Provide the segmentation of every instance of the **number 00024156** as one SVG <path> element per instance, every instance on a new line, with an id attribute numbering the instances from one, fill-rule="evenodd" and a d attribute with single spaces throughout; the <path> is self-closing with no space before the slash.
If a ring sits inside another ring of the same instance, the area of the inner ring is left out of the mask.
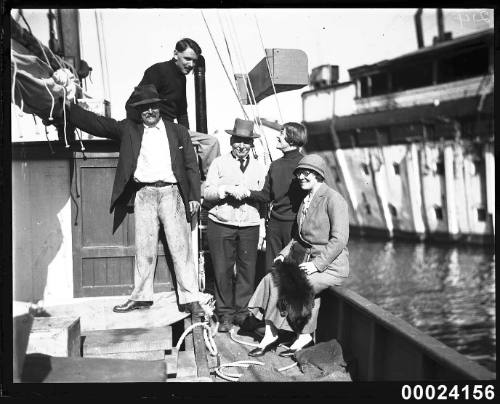
<path id="1" fill-rule="evenodd" d="M 495 396 L 494 385 L 490 384 L 479 384 L 449 385 L 441 384 L 437 385 L 429 384 L 425 385 L 421 384 L 410 385 L 406 384 L 402 386 L 401 396 L 405 400 L 446 400 L 450 399 L 457 400 L 461 399 L 462 400 L 493 400 Z"/>

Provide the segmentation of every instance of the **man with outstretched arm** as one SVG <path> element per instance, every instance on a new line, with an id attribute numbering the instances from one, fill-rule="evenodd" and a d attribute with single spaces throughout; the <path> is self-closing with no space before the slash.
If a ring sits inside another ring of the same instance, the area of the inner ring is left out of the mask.
<path id="1" fill-rule="evenodd" d="M 179 306 L 183 311 L 201 316 L 205 313 L 199 303 L 199 288 L 191 244 L 190 220 L 200 207 L 200 175 L 196 156 L 186 128 L 161 118 L 159 108 L 160 97 L 154 85 L 144 85 L 136 87 L 131 97 L 130 104 L 137 109 L 141 116 L 141 124 L 129 119 L 118 121 L 85 110 L 76 104 L 66 101 L 69 123 L 92 135 L 117 140 L 120 144 L 120 150 L 111 199 L 111 211 L 120 206 L 133 204 L 135 215 L 135 238 L 136 248 L 134 274 L 134 288 L 130 297 L 125 303 L 114 307 L 113 312 L 124 313 L 137 309 L 149 308 L 153 303 L 153 282 L 157 256 L 157 247 L 160 223 L 162 223 L 173 263 L 173 267 L 176 277 Z"/>

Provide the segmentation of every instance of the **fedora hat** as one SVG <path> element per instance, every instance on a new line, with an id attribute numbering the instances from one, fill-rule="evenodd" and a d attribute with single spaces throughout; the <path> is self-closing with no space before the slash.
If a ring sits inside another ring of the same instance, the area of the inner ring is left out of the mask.
<path id="1" fill-rule="evenodd" d="M 141 105 L 154 103 L 165 100 L 160 98 L 157 90 L 155 86 L 151 84 L 148 84 L 135 87 L 133 92 L 131 96 L 131 101 L 128 105 L 135 107 Z"/>
<path id="2" fill-rule="evenodd" d="M 225 132 L 233 136 L 241 137 L 246 138 L 257 138 L 261 136 L 253 131 L 254 127 L 254 122 L 249 120 L 243 120 L 236 117 L 233 130 L 225 130 Z"/>

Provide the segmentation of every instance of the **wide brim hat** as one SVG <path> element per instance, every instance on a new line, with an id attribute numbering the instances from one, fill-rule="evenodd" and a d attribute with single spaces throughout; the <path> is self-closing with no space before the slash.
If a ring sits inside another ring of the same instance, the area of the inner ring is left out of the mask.
<path id="1" fill-rule="evenodd" d="M 160 102 L 166 100 L 161 98 L 160 98 L 159 94 L 155 86 L 151 84 L 146 84 L 148 85 L 143 85 L 135 87 L 133 92 L 130 98 L 131 102 L 129 104 L 130 106 L 135 107 L 142 105 L 155 103 Z"/>
<path id="2" fill-rule="evenodd" d="M 313 170 L 324 178 L 325 178 L 325 174 L 327 169 L 326 163 L 322 157 L 316 154 L 307 155 L 300 160 L 297 166 L 294 170 L 294 174 L 298 169 L 306 169 Z"/>
<path id="3" fill-rule="evenodd" d="M 233 130 L 225 130 L 225 132 L 233 136 L 245 138 L 258 138 L 261 136 L 254 132 L 254 123 L 253 121 L 236 118 Z"/>

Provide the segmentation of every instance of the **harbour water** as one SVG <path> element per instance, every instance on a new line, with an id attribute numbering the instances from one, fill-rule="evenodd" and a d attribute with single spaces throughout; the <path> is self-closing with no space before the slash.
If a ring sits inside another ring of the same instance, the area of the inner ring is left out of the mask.
<path id="1" fill-rule="evenodd" d="M 371 239 L 350 237 L 349 244 L 351 275 L 345 285 L 364 297 L 463 354 L 476 361 L 490 370 L 496 373 L 495 255 L 493 246 L 473 246 L 442 244 L 413 243 L 398 241 L 378 241 Z"/>

